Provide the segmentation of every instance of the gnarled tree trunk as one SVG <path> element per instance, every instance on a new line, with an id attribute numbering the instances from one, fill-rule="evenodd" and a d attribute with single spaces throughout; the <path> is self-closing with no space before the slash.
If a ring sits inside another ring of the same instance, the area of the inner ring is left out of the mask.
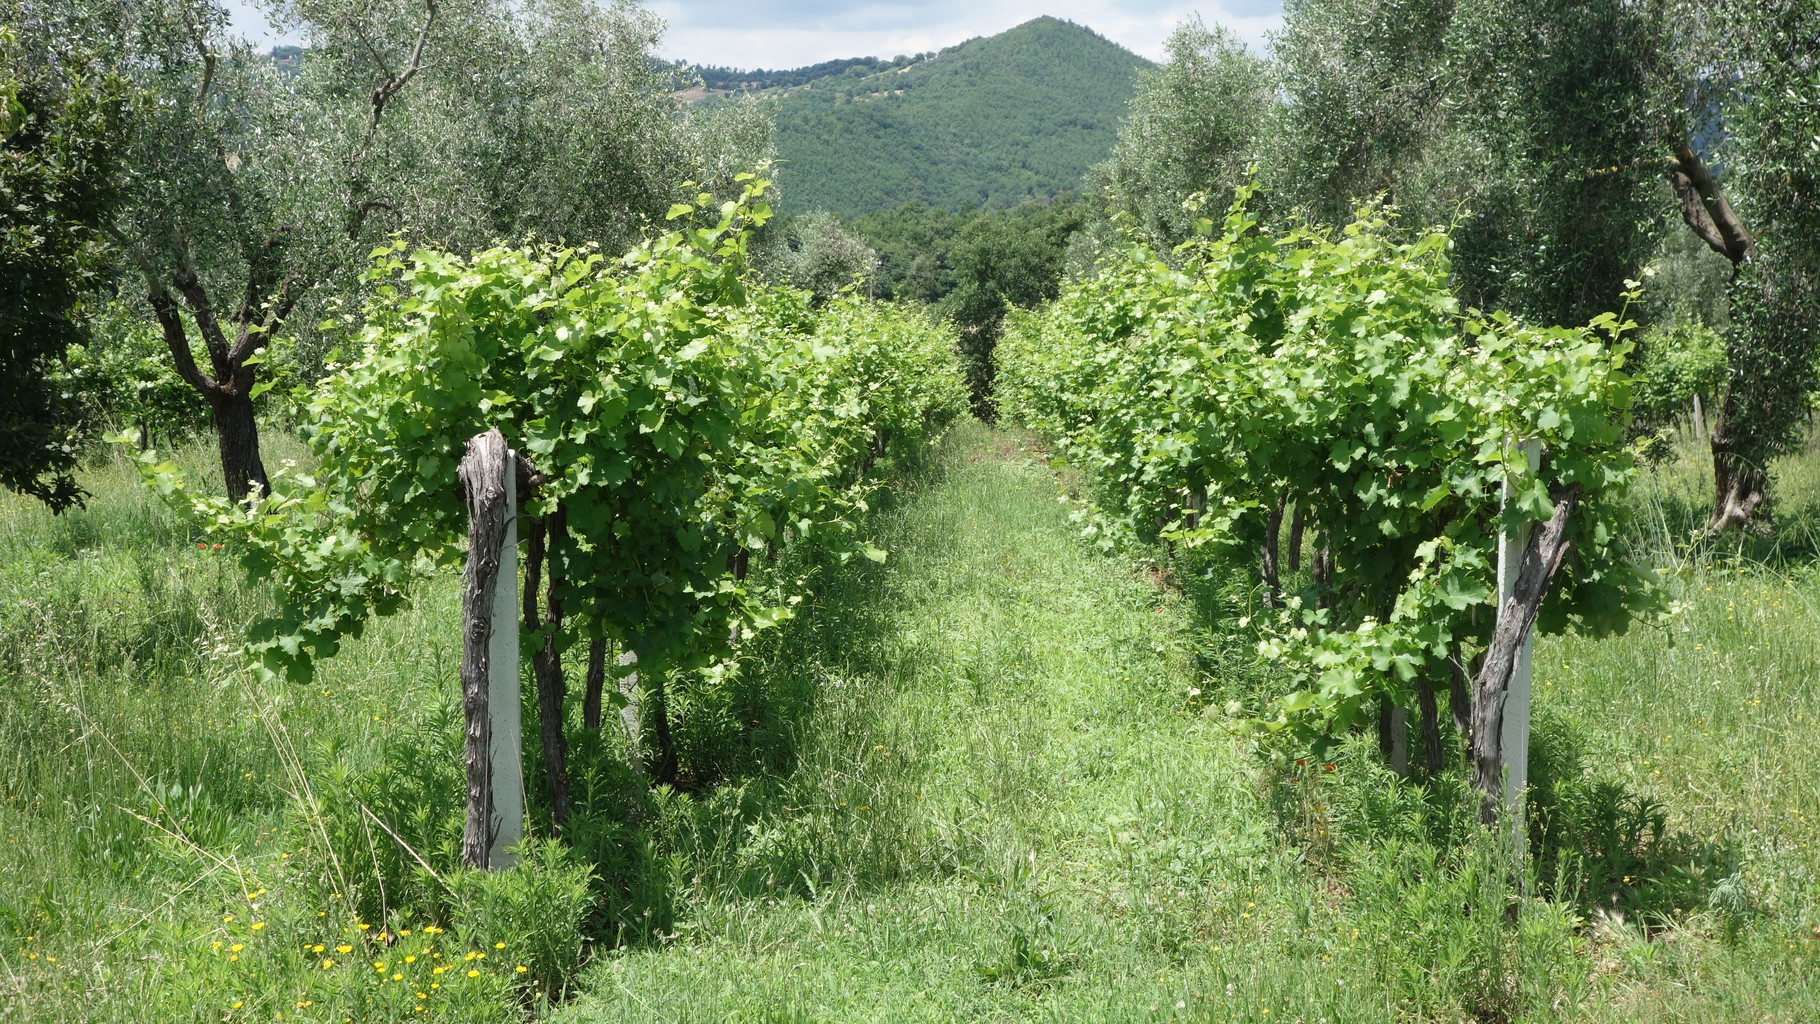
<path id="1" fill-rule="evenodd" d="M 626 649 L 618 656 L 618 664 L 622 672 L 618 684 L 623 701 L 620 711 L 621 724 L 628 741 L 628 761 L 641 776 L 645 773 L 645 756 L 641 701 L 642 696 L 640 675 L 636 669 L 639 660 L 635 649 Z"/>
<path id="2" fill-rule="evenodd" d="M 607 644 L 605 638 L 597 637 L 590 642 L 586 675 L 583 710 L 583 727 L 597 732 L 601 727 L 604 690 L 606 650 Z"/>
<path id="3" fill-rule="evenodd" d="M 1710 439 L 1715 479 L 1713 511 L 1706 530 L 1713 533 L 1743 528 L 1753 522 L 1766 501 L 1768 480 L 1764 468 L 1739 450 L 1737 397 L 1733 388 L 1728 388 Z"/>
<path id="4" fill-rule="evenodd" d="M 229 339 L 214 314 L 201 284 L 187 268 L 177 275 L 177 283 L 209 354 L 210 372 L 199 367 L 191 351 L 191 342 L 176 299 L 148 264 L 145 268 L 150 304 L 180 376 L 203 396 L 210 407 L 216 431 L 226 494 L 237 499 L 265 497 L 271 487 L 262 461 L 252 396 L 255 366 L 249 363 L 259 340 L 290 310 L 290 299 L 281 294 L 276 307 L 261 317 L 251 300 L 243 311 L 235 339 Z M 261 281 L 249 282 L 249 296 L 260 291 Z"/>
<path id="5" fill-rule="evenodd" d="M 234 497 L 261 497 L 270 492 L 269 480 L 261 458 L 257 425 L 252 401 L 245 391 L 220 389 L 203 392 L 210 406 L 218 440 L 218 449 L 227 493 Z"/>
<path id="6" fill-rule="evenodd" d="M 1431 775 L 1438 774 L 1444 766 L 1444 754 L 1439 723 L 1437 693 L 1432 682 L 1424 677 L 1417 684 L 1420 724 L 1424 754 L 1423 765 L 1426 772 Z"/>
<path id="7" fill-rule="evenodd" d="M 1289 494 L 1285 490 L 1267 515 L 1264 538 L 1261 549 L 1261 572 L 1264 590 L 1263 602 L 1266 608 L 1278 607 L 1281 595 L 1279 563 L 1280 535 Z"/>
<path id="8" fill-rule="evenodd" d="M 1760 451 L 1747 451 L 1740 424 L 1753 408 L 1769 406 L 1746 392 L 1772 391 L 1783 383 L 1759 373 L 1743 372 L 1735 345 L 1728 347 L 1728 363 L 1734 372 L 1709 438 L 1715 472 L 1714 505 L 1707 527 L 1708 534 L 1741 528 L 1755 521 L 1765 505 L 1768 480 Z M 1678 196 L 1684 221 L 1704 243 L 1732 262 L 1734 284 L 1745 264 L 1757 257 L 1758 241 L 1732 208 L 1725 195 L 1688 140 L 1676 140 L 1666 178 Z"/>

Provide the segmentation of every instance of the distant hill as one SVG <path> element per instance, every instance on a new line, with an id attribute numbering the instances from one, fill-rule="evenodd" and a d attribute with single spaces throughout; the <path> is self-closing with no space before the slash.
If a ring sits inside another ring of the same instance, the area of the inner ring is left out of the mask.
<path id="1" fill-rule="evenodd" d="M 870 75 L 901 68 L 936 56 L 935 51 L 912 56 L 902 55 L 888 60 L 872 57 L 837 59 L 801 68 L 785 70 L 750 70 L 713 66 L 702 66 L 694 69 L 706 90 L 716 93 L 743 91 L 747 92 L 807 85 L 818 79 L 842 75 Z"/>
<path id="2" fill-rule="evenodd" d="M 784 72 L 745 72 L 719 68 L 702 69 L 707 92 L 745 91 L 777 97 L 778 177 L 787 211 L 822 209 L 852 217 L 917 201 L 940 208 L 1002 207 L 1079 188 L 1086 170 L 1110 153 L 1140 70 L 1150 63 L 1080 25 L 1044 16 L 991 37 L 976 38 L 931 55 L 883 61 L 868 57 Z"/>

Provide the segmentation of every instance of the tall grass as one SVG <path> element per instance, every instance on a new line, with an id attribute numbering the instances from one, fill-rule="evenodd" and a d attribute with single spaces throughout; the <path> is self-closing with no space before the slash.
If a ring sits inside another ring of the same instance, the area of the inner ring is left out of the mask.
<path id="1" fill-rule="evenodd" d="M 241 630 L 269 599 L 217 550 L 196 544 L 175 517 L 139 486 L 131 464 L 116 459 L 88 473 L 89 508 L 55 518 L 15 497 L 0 498 L 0 823 L 0 936 L 0 1004 L 22 1009 L 33 1021 L 96 1020 L 340 1019 L 374 1003 L 368 955 L 389 949 L 404 918 L 361 917 L 355 897 L 373 882 L 361 863 L 337 863 L 324 823 L 359 811 L 320 800 L 337 779 L 373 772 L 404 737 L 441 737 L 451 722 L 455 649 L 453 586 L 432 587 L 407 612 L 381 624 L 308 686 L 257 683 L 239 655 Z M 465 994 L 433 1001 L 433 1010 L 462 1019 L 517 1016 L 513 963 L 467 981 Z M 415 750 L 410 761 L 430 772 L 437 763 L 432 751 Z M 181 456 L 205 472 L 210 453 L 196 450 Z M 418 1019 L 411 990 L 399 1010 Z M 368 851 L 392 847 L 383 836 Z"/>
<path id="2" fill-rule="evenodd" d="M 90 509 L 56 519 L 17 498 L 0 497 L 0 1021 L 380 1020 L 877 1021 L 1803 1021 L 1820 1020 L 1820 851 L 1811 752 L 1820 748 L 1815 688 L 1820 587 L 1801 525 L 1820 507 L 1820 460 L 1805 454 L 1778 466 L 1782 535 L 1697 544 L 1702 461 L 1691 447 L 1653 469 L 1637 495 L 1634 543 L 1669 588 L 1676 614 L 1617 638 L 1548 638 L 1537 648 L 1536 863 L 1512 925 L 1501 855 L 1474 834 L 1462 779 L 1398 780 L 1362 738 L 1324 765 L 1269 761 L 1236 736 L 1208 691 L 1267 685 L 1231 623 L 1245 595 L 1236 575 L 1182 593 L 1164 574 L 1080 543 L 1053 470 L 1017 436 L 968 424 L 872 524 L 887 564 L 777 566 L 813 584 L 795 620 L 758 636 L 738 666 L 678 686 L 685 789 L 645 791 L 625 768 L 622 741 L 571 725 L 578 816 L 565 844 L 533 843 L 525 870 L 478 877 L 449 870 L 461 817 L 454 581 L 441 581 L 327 663 L 310 686 L 256 683 L 237 656 L 239 629 L 270 600 L 141 490 L 123 462 L 94 468 Z"/>

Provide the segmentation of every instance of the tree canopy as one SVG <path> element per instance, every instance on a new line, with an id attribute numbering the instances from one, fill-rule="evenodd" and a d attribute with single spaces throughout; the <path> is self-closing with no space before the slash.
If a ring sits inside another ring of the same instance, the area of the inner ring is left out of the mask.
<path id="1" fill-rule="evenodd" d="M 78 457 L 79 402 L 49 377 L 71 346 L 85 341 L 83 298 L 102 281 L 104 240 L 100 231 L 117 208 L 121 165 L 118 138 L 132 104 L 128 87 L 79 43 L 63 45 L 55 28 L 10 3 L 0 37 L 0 485 L 42 500 L 56 512 L 79 502 L 83 494 L 72 476 Z"/>

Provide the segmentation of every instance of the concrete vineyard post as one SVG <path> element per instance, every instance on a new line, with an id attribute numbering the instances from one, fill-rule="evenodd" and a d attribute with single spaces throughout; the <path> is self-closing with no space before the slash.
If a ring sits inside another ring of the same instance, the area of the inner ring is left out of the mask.
<path id="1" fill-rule="evenodd" d="M 493 622 L 489 654 L 488 711 L 491 722 L 491 764 L 494 798 L 494 840 L 486 861 L 489 867 L 510 867 L 516 859 L 509 851 L 521 841 L 523 834 L 524 795 L 521 716 L 517 546 L 516 452 L 509 451 L 503 476 L 506 495 L 505 530 L 493 595 Z"/>

